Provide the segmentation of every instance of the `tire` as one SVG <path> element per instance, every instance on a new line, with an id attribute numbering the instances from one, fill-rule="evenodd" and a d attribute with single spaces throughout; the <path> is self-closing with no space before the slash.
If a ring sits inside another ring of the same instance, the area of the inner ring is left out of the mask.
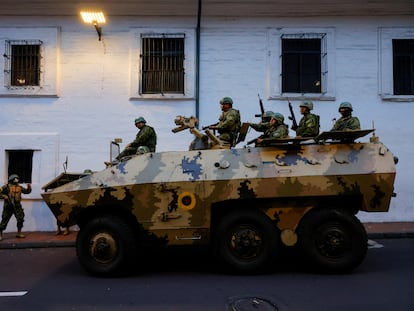
<path id="1" fill-rule="evenodd" d="M 138 245 L 132 229 L 118 217 L 109 216 L 101 216 L 90 221 L 82 226 L 77 236 L 76 245 L 77 256 L 80 263 L 87 272 L 97 276 L 114 276 L 126 272 L 137 259 L 137 253 Z"/>
<path id="2" fill-rule="evenodd" d="M 216 255 L 228 266 L 234 271 L 248 273 L 259 272 L 265 269 L 268 265 L 274 261 L 278 253 L 279 243 L 279 233 L 276 227 L 268 217 L 260 211 L 244 209 L 245 210 L 236 210 L 225 215 L 220 221 L 217 228 L 214 240 L 215 250 Z"/>
<path id="3" fill-rule="evenodd" d="M 358 219 L 353 215 L 342 210 L 333 210 L 323 209 L 321 210 L 312 211 L 304 217 L 299 226 L 298 231 L 298 243 L 302 257 L 310 268 L 319 272 L 330 273 L 346 273 L 351 271 L 358 267 L 365 257 L 367 252 L 367 235 L 365 229 Z"/>

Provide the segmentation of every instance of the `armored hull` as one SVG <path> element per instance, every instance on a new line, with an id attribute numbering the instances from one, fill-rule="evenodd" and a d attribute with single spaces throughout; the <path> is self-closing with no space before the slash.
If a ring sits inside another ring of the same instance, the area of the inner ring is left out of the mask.
<path id="1" fill-rule="evenodd" d="M 314 143 L 285 143 L 262 147 L 248 147 L 237 149 L 223 149 L 152 153 L 138 155 L 98 172 L 86 175 L 67 183 L 51 183 L 42 196 L 62 226 L 79 225 L 78 251 L 89 255 L 80 255 L 81 262 L 89 272 L 100 274 L 118 270 L 119 266 L 109 267 L 109 262 L 102 264 L 92 248 L 86 245 L 99 240 L 96 236 L 99 226 L 95 224 L 89 229 L 92 220 L 100 217 L 104 219 L 113 218 L 127 227 L 129 248 L 138 249 L 145 237 L 151 237 L 150 241 L 165 245 L 212 244 L 221 258 L 236 270 L 249 271 L 261 268 L 275 258 L 276 244 L 297 245 L 309 256 L 325 258 L 310 259 L 326 271 L 341 272 L 355 268 L 366 254 L 366 232 L 354 215 L 359 211 L 374 212 L 388 212 L 391 198 L 394 194 L 395 164 L 393 155 L 383 143 Z M 339 234 L 344 241 L 342 255 L 331 258 L 338 250 L 332 250 L 326 255 L 310 255 L 315 250 L 308 250 L 306 236 L 321 227 L 325 229 L 325 223 L 338 225 L 339 229 L 329 230 L 320 237 L 333 243 L 331 234 Z M 259 238 L 261 244 L 253 246 L 253 254 L 265 249 L 267 254 L 245 255 L 247 251 L 239 249 L 241 244 L 254 245 Z M 109 245 L 120 243 L 108 232 Z M 221 242 L 217 235 L 228 235 L 228 243 Z M 263 256 L 257 263 L 252 259 Z M 85 263 L 85 257 L 94 264 Z M 260 227 L 268 228 L 264 232 Z"/>

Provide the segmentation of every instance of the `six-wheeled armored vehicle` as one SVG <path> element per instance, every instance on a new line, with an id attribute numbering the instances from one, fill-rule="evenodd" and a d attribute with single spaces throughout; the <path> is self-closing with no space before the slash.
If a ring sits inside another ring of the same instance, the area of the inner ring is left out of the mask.
<path id="1" fill-rule="evenodd" d="M 163 246 L 190 245 L 210 245 L 215 255 L 231 269 L 249 273 L 262 270 L 275 263 L 284 246 L 297 248 L 304 263 L 319 271 L 331 273 L 343 273 L 355 269 L 365 257 L 367 249 L 367 233 L 356 215 L 359 211 L 372 212 L 388 212 L 391 198 L 394 194 L 395 157 L 374 135 L 366 142 L 356 142 L 374 130 L 340 132 L 325 132 L 313 139 L 296 138 L 273 140 L 262 146 L 249 146 L 234 148 L 221 142 L 208 131 L 202 133 L 196 127 L 195 119 L 178 116 L 176 120 L 175 132 L 188 128 L 200 143 L 192 143 L 192 150 L 140 154 L 110 164 L 102 171 L 78 174 L 63 173 L 42 188 L 46 191 L 41 194 L 61 226 L 78 225 L 80 229 L 77 236 L 76 249 L 80 263 L 89 272 L 96 275 L 112 275 L 129 269 L 135 265 L 147 243 Z"/>

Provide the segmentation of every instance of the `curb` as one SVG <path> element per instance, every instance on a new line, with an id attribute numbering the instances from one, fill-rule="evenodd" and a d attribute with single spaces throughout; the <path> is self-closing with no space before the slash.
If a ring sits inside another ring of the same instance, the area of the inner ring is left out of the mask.
<path id="1" fill-rule="evenodd" d="M 0 249 L 17 249 L 38 248 L 53 248 L 70 247 L 74 247 L 75 245 L 75 241 L 49 242 L 23 242 L 15 243 L 9 242 L 9 243 L 2 241 L 0 243 Z"/>
<path id="2" fill-rule="evenodd" d="M 381 233 L 368 233 L 368 238 L 371 239 L 395 239 L 410 238 L 414 238 L 414 232 L 385 232 Z"/>
<path id="3" fill-rule="evenodd" d="M 74 247 L 76 239 L 77 233 L 76 231 L 71 231 L 69 235 L 56 235 L 56 233 L 48 231 L 44 232 L 23 232 L 27 236 L 24 238 L 16 238 L 15 233 L 9 232 L 3 234 L 3 239 L 0 243 L 0 249 L 14 249 L 37 248 L 47 248 L 70 247 Z"/>

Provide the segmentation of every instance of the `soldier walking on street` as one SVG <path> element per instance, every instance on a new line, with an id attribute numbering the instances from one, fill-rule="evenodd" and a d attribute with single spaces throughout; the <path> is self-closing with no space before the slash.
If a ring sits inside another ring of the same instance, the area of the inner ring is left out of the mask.
<path id="1" fill-rule="evenodd" d="M 15 174 L 11 174 L 8 179 L 8 184 L 1 187 L 0 192 L 0 199 L 4 199 L 4 204 L 2 216 L 2 220 L 0 224 L 0 242 L 3 238 L 2 233 L 6 228 L 9 221 L 12 215 L 15 215 L 17 223 L 17 227 L 18 231 L 16 235 L 17 238 L 25 238 L 21 231 L 23 226 L 24 218 L 25 214 L 21 204 L 21 194 L 27 194 L 31 193 L 31 184 L 27 184 L 27 188 L 25 188 L 19 184 L 19 176 Z"/>

